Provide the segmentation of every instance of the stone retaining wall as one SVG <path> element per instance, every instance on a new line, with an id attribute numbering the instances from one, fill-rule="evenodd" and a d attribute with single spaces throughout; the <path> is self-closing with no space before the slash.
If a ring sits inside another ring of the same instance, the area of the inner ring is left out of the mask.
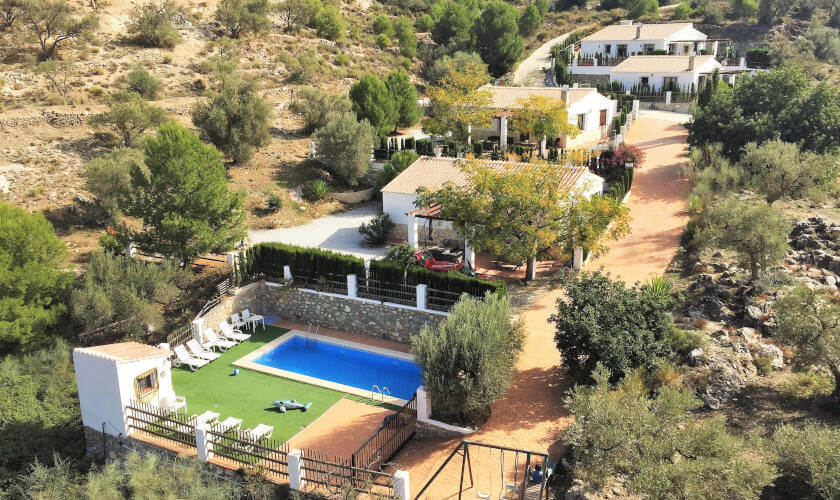
<path id="1" fill-rule="evenodd" d="M 323 328 L 339 330 L 408 344 L 411 336 L 420 332 L 425 325 L 435 326 L 447 316 L 442 313 L 383 303 L 379 301 L 325 293 L 293 286 L 259 282 L 250 284 L 235 291 L 204 316 L 206 326 L 216 329 L 219 322 L 227 319 L 234 312 L 247 308 L 253 313 L 280 318 L 305 324 L 314 323 Z"/>
<path id="2" fill-rule="evenodd" d="M 334 193 L 329 194 L 331 198 L 342 202 L 352 204 L 359 203 L 370 200 L 376 192 L 376 188 L 370 188 L 365 190 Z"/>

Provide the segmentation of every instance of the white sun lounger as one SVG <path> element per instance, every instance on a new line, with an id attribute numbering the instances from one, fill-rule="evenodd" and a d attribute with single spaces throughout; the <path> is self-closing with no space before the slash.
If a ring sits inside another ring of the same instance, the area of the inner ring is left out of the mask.
<path id="1" fill-rule="evenodd" d="M 203 349 L 196 339 L 192 339 L 186 342 L 187 349 L 191 352 L 193 356 L 210 361 L 212 361 L 219 358 L 221 355 L 218 353 Z"/>
<path id="2" fill-rule="evenodd" d="M 210 346 L 218 348 L 223 351 L 228 349 L 237 345 L 237 342 L 230 340 L 222 339 L 216 335 L 215 331 L 211 328 L 206 328 L 204 332 L 204 337 L 206 341 L 204 345 L 206 347 Z"/>
<path id="3" fill-rule="evenodd" d="M 256 330 L 256 326 L 258 322 L 262 324 L 263 328 L 265 327 L 264 316 L 250 313 L 249 309 L 242 310 L 242 319 L 248 323 L 254 332 Z"/>
<path id="4" fill-rule="evenodd" d="M 207 360 L 190 356 L 183 345 L 178 345 L 173 350 L 176 356 L 175 363 L 177 366 L 182 364 L 187 366 L 194 371 L 195 371 L 209 363 Z"/>
<path id="5" fill-rule="evenodd" d="M 211 424 L 217 421 L 220 415 L 219 413 L 208 410 L 199 415 L 195 415 L 195 414 L 190 417 L 190 420 L 194 422 L 195 425 L 204 424 Z"/>
<path id="6" fill-rule="evenodd" d="M 247 429 L 245 432 L 250 440 L 256 442 L 264 438 L 270 438 L 273 432 L 274 428 L 273 426 L 269 426 L 265 424 L 260 423 L 255 427 L 251 429 Z"/>
<path id="7" fill-rule="evenodd" d="M 239 342 L 249 339 L 251 335 L 243 333 L 226 322 L 223 321 L 219 323 L 219 326 L 221 333 L 225 338 Z"/>
<path id="8" fill-rule="evenodd" d="M 241 429 L 242 419 L 231 417 L 227 417 L 226 419 L 216 424 L 216 428 L 222 433 L 226 432 L 232 429 Z"/>

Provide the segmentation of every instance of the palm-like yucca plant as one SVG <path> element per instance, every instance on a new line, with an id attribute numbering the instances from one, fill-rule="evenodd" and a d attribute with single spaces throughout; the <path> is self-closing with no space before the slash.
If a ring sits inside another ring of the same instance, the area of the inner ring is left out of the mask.
<path id="1" fill-rule="evenodd" d="M 673 289 L 673 281 L 669 278 L 665 276 L 653 276 L 642 286 L 642 290 L 651 297 L 656 298 L 664 298 L 670 295 Z"/>
<path id="2" fill-rule="evenodd" d="M 307 193 L 309 198 L 313 201 L 320 201 L 327 197 L 332 191 L 332 189 L 324 180 L 320 179 L 316 179 L 310 183 L 310 184 L 307 188 Z"/>

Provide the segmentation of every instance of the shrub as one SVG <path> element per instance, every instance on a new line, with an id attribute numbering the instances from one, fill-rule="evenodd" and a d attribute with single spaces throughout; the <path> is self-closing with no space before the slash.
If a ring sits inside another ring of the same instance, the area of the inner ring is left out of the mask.
<path id="1" fill-rule="evenodd" d="M 337 55 L 336 56 L 334 60 L 334 64 L 340 66 L 345 66 L 349 64 L 349 58 L 346 54 L 342 53 L 341 53 Z"/>
<path id="2" fill-rule="evenodd" d="M 687 19 L 693 15 L 693 11 L 691 7 L 688 2 L 684 1 L 675 7 L 672 13 L 672 19 L 677 20 L 682 20 Z"/>
<path id="3" fill-rule="evenodd" d="M 837 445 L 840 441 L 840 428 L 818 423 L 807 423 L 803 428 L 797 428 L 791 425 L 784 425 L 777 429 L 771 441 L 771 448 L 777 456 L 775 463 L 781 473 L 794 477 L 808 484 L 820 497 L 828 499 L 840 497 L 840 449 Z"/>
<path id="4" fill-rule="evenodd" d="M 407 269 L 407 281 L 411 283 L 428 285 L 430 296 L 434 295 L 435 290 L 457 294 L 467 293 L 475 297 L 482 297 L 488 292 L 501 295 L 506 295 L 506 286 L 504 281 L 496 281 L 468 276 L 458 271 L 442 272 L 429 270 L 422 266 L 412 266 Z"/>
<path id="5" fill-rule="evenodd" d="M 399 17 L 394 24 L 396 34 L 399 44 L 400 51 L 403 56 L 410 59 L 417 56 L 417 41 L 414 29 L 410 21 L 405 17 Z"/>
<path id="6" fill-rule="evenodd" d="M 326 125 L 316 130 L 313 136 L 316 146 L 318 160 L 326 169 L 351 186 L 355 185 L 368 172 L 371 152 L 376 137 L 376 133 L 367 120 L 357 121 L 355 114 L 351 112 L 333 113 L 328 115 Z"/>
<path id="7" fill-rule="evenodd" d="M 123 245 L 116 239 L 116 237 L 108 232 L 101 234 L 98 240 L 98 246 L 106 253 L 113 254 L 115 255 L 120 254 L 123 249 Z"/>
<path id="8" fill-rule="evenodd" d="M 315 20 L 316 29 L 319 36 L 334 41 L 341 41 L 344 37 L 346 29 L 345 24 L 340 11 L 335 5 L 327 5 L 320 11 Z"/>
<path id="9" fill-rule="evenodd" d="M 170 121 L 168 114 L 164 109 L 151 105 L 135 92 L 120 91 L 111 100 L 108 111 L 92 116 L 88 122 L 93 126 L 115 132 L 122 140 L 123 146 L 128 147 L 134 145 L 139 136 L 146 130 L 159 126 Z"/>
<path id="10" fill-rule="evenodd" d="M 672 326 L 668 333 L 666 340 L 671 349 L 675 352 L 685 356 L 693 350 L 699 348 L 705 348 L 708 343 L 706 335 L 700 331 L 694 330 L 686 330 L 677 328 Z"/>
<path id="11" fill-rule="evenodd" d="M 283 198 L 279 194 L 275 193 L 270 193 L 267 198 L 266 206 L 268 210 L 272 212 L 276 212 L 282 210 L 284 203 Z"/>
<path id="12" fill-rule="evenodd" d="M 141 6 L 134 11 L 128 31 L 133 37 L 134 42 L 143 46 L 167 48 L 171 48 L 181 42 L 181 35 L 171 22 L 171 18 L 177 11 L 176 5 L 168 0 L 164 0 L 159 3 L 153 1 Z"/>
<path id="13" fill-rule="evenodd" d="M 162 82 L 153 75 L 143 66 L 138 64 L 128 73 L 127 78 L 128 82 L 127 86 L 127 90 L 138 94 L 145 99 L 149 100 L 153 100 L 157 98 L 159 93 L 163 86 Z"/>
<path id="14" fill-rule="evenodd" d="M 320 179 L 315 179 L 308 185 L 306 190 L 308 198 L 313 201 L 320 201 L 326 198 L 330 193 L 332 189 L 324 180 Z"/>
<path id="15" fill-rule="evenodd" d="M 389 248 L 384 258 L 384 261 L 398 265 L 404 268 L 413 265 L 418 265 L 418 261 L 414 256 L 415 249 L 411 246 L 405 243 L 400 243 L 402 244 L 395 245 Z"/>
<path id="16" fill-rule="evenodd" d="M 733 14 L 736 18 L 751 18 L 757 15 L 758 9 L 758 4 L 757 0 L 732 0 L 730 1 Z"/>
<path id="17" fill-rule="evenodd" d="M 377 216 L 367 223 L 362 223 L 359 228 L 359 233 L 364 236 L 365 242 L 370 245 L 381 245 L 385 243 L 390 232 L 395 226 L 388 213 L 384 213 Z"/>
<path id="18" fill-rule="evenodd" d="M 526 37 L 531 35 L 538 30 L 542 22 L 542 17 L 537 6 L 533 3 L 529 3 L 521 15 L 518 22 L 519 32 L 521 35 Z"/>
<path id="19" fill-rule="evenodd" d="M 834 385 L 833 377 L 829 374 L 813 371 L 806 373 L 794 373 L 792 378 L 783 384 L 781 391 L 785 396 L 791 399 L 809 399 L 818 396 L 826 396 L 832 393 Z"/>
<path id="20" fill-rule="evenodd" d="M 133 165 L 143 166 L 143 154 L 140 150 L 125 148 L 119 148 L 95 158 L 86 165 L 85 172 L 86 187 L 95 197 L 106 220 L 115 221 L 120 214 L 119 205 L 120 201 L 129 195 L 131 190 L 131 182 L 130 173 Z"/>
<path id="21" fill-rule="evenodd" d="M 758 277 L 754 282 L 756 290 L 763 293 L 771 292 L 775 292 L 783 288 L 793 285 L 795 281 L 791 273 L 778 269 L 774 269 L 761 272 Z"/>
<path id="22" fill-rule="evenodd" d="M 756 368 L 759 375 L 765 376 L 772 372 L 772 359 L 768 357 L 764 356 L 758 356 L 753 358 L 753 363 Z"/>
<path id="23" fill-rule="evenodd" d="M 411 349 L 416 361 L 423 369 L 423 383 L 431 399 L 435 418 L 454 423 L 468 423 L 480 425 L 489 415 L 491 404 L 504 396 L 513 378 L 516 362 L 524 341 L 524 332 L 522 324 L 511 320 L 510 304 L 507 298 L 489 292 L 484 299 L 462 296 L 445 319 L 436 327 L 425 326 L 419 335 L 412 336 Z"/>
<path id="24" fill-rule="evenodd" d="M 387 16 L 383 14 L 378 14 L 374 19 L 372 25 L 374 33 L 381 35 L 383 34 L 387 37 L 393 37 L 396 33 L 393 25 L 390 20 Z"/>
<path id="25" fill-rule="evenodd" d="M 597 363 L 601 363 L 611 371 L 616 380 L 640 366 L 650 370 L 669 352 L 667 338 L 672 328 L 672 320 L 669 312 L 673 302 L 671 296 L 646 292 L 646 286 L 626 287 L 622 280 L 613 281 L 600 272 L 584 272 L 566 279 L 567 299 L 558 299 L 556 312 L 550 319 L 556 326 L 555 342 L 565 361 L 574 375 L 581 376 L 591 373 Z"/>
<path id="26" fill-rule="evenodd" d="M 327 122 L 327 116 L 331 113 L 340 113 L 349 111 L 352 107 L 346 96 L 328 93 L 314 87 L 304 87 L 296 92 L 289 106 L 290 111 L 299 117 L 303 122 L 303 133 L 310 133 L 316 129 L 324 126 Z"/>
<path id="27" fill-rule="evenodd" d="M 377 37 L 377 46 L 381 49 L 385 49 L 391 46 L 391 44 L 392 44 L 390 39 L 387 35 L 383 34 L 379 34 Z"/>
<path id="28" fill-rule="evenodd" d="M 270 139 L 268 128 L 271 111 L 270 105 L 259 95 L 257 81 L 252 78 L 228 78 L 223 81 L 221 89 L 212 95 L 209 102 L 198 101 L 193 110 L 192 120 L 201 133 L 202 139 L 212 143 L 236 164 L 247 163 L 251 159 L 254 149 L 266 145 Z"/>

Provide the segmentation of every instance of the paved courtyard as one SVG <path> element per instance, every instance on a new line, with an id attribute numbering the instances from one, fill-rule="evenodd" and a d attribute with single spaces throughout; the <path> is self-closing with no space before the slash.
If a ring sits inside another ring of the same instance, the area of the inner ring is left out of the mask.
<path id="1" fill-rule="evenodd" d="M 348 211 L 316 219 L 306 224 L 287 228 L 249 231 L 248 238 L 252 245 L 265 242 L 276 242 L 297 245 L 307 247 L 318 247 L 350 254 L 370 260 L 385 255 L 386 247 L 368 248 L 363 245 L 363 237 L 357 232 L 360 225 L 373 219 L 380 212 L 379 203 L 370 203 Z"/>

